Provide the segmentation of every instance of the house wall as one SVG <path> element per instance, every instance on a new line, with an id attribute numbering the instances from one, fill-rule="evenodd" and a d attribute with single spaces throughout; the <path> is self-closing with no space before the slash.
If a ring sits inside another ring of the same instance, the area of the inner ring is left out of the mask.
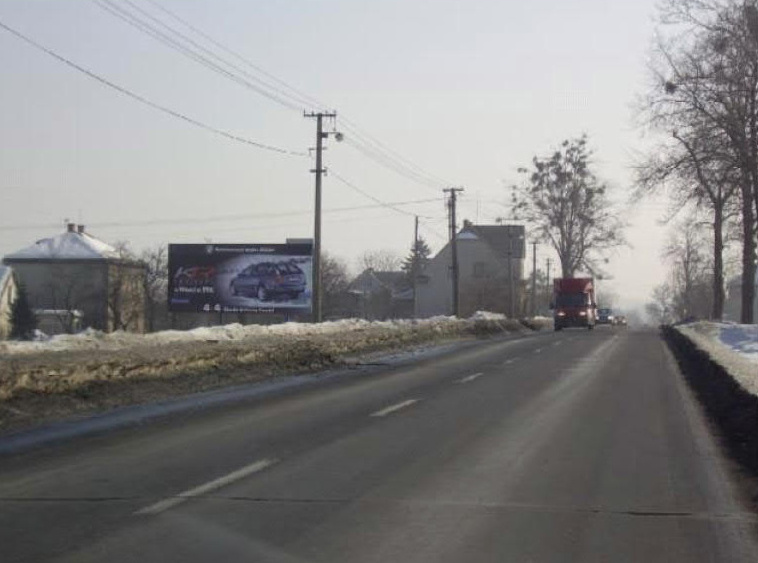
<path id="1" fill-rule="evenodd" d="M 85 261 L 74 262 L 26 261 L 6 261 L 16 273 L 19 282 L 24 284 L 32 309 L 61 310 L 79 310 L 83 312 L 82 327 L 90 327 L 102 330 L 108 330 L 107 315 L 107 266 L 105 262 Z"/>
<path id="2" fill-rule="evenodd" d="M 484 310 L 509 314 L 510 301 L 509 296 L 509 274 L 508 261 L 497 257 L 487 244 L 477 239 L 459 239 L 457 243 L 458 249 L 459 277 L 459 304 L 461 316 L 469 316 L 478 310 Z M 448 243 L 430 262 L 422 274 L 421 280 L 417 280 L 415 316 L 423 318 L 438 315 L 452 315 L 452 301 L 451 248 Z M 523 259 L 512 259 L 511 263 L 514 292 L 514 308 L 518 311 L 520 301 L 524 264 Z"/>
<path id="3" fill-rule="evenodd" d="M 13 303 L 16 299 L 18 290 L 15 281 L 14 275 L 10 274 L 0 286 L 0 340 L 9 338 L 12 329 L 11 322 L 11 311 Z"/>

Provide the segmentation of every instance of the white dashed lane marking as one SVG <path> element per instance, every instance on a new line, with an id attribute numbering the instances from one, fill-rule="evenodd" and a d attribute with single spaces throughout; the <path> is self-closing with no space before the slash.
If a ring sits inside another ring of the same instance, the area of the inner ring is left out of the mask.
<path id="1" fill-rule="evenodd" d="M 463 384 L 468 383 L 477 379 L 483 375 L 484 374 L 480 372 L 462 378 L 458 380 L 457 379 L 457 383 Z"/>
<path id="2" fill-rule="evenodd" d="M 372 417 L 383 417 L 393 413 L 397 411 L 410 406 L 418 402 L 418 399 L 410 399 L 385 408 L 381 410 L 375 412 L 370 415 Z"/>
<path id="3" fill-rule="evenodd" d="M 271 459 L 263 459 L 241 468 L 224 476 L 194 488 L 181 493 L 173 497 L 167 498 L 154 504 L 134 512 L 134 515 L 154 515 L 174 507 L 194 498 L 210 493 L 263 470 L 277 463 L 279 460 Z"/>

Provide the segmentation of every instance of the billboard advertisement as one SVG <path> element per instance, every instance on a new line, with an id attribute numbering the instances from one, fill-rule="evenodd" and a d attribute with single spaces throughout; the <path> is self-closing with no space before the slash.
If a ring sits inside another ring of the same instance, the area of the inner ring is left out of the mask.
<path id="1" fill-rule="evenodd" d="M 306 313 L 311 310 L 312 292 L 312 243 L 286 244 L 169 244 L 169 277 L 168 292 L 169 310 L 173 312 L 195 312 L 224 313 L 245 312 L 268 313 Z"/>

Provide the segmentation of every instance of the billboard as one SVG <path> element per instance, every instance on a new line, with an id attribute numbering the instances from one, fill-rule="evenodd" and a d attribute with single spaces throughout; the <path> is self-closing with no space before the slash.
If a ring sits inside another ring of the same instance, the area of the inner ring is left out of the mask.
<path id="1" fill-rule="evenodd" d="M 201 312 L 306 313 L 311 310 L 312 294 L 312 243 L 299 243 L 295 244 L 169 244 L 168 306 L 171 312 Z"/>

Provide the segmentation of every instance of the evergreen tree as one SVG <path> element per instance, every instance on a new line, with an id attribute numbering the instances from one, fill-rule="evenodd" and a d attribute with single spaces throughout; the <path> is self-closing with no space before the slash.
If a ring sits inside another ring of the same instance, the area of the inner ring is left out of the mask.
<path id="1" fill-rule="evenodd" d="M 29 302 L 27 293 L 23 284 L 19 284 L 17 296 L 12 305 L 11 310 L 11 338 L 24 340 L 28 340 L 32 338 L 37 327 L 37 320 Z"/>
<path id="2" fill-rule="evenodd" d="M 416 276 L 422 272 L 424 268 L 430 260 L 431 250 L 423 238 L 419 237 L 414 243 L 409 254 L 404 260 L 401 268 L 406 274 L 410 283 L 412 284 Z"/>

